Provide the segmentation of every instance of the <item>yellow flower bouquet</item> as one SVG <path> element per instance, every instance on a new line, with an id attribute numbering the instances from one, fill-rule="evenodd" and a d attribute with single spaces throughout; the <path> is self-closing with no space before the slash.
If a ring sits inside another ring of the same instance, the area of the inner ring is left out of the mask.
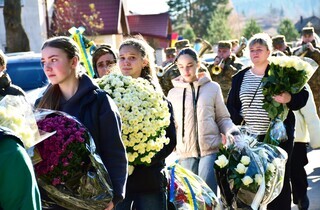
<path id="1" fill-rule="evenodd" d="M 270 64 L 270 68 L 268 72 L 268 77 L 264 77 L 262 80 L 263 93 L 265 97 L 263 107 L 268 113 L 271 120 L 271 122 L 265 138 L 264 142 L 275 145 L 279 145 L 280 142 L 287 140 L 286 132 L 284 127 L 283 122 L 286 118 L 288 114 L 288 108 L 285 104 L 281 104 L 273 100 L 273 96 L 281 94 L 283 92 L 288 92 L 291 94 L 295 94 L 301 91 L 304 86 L 312 76 L 317 66 L 313 60 L 306 58 L 303 59 L 299 57 L 293 56 L 279 56 L 277 57 L 273 56 L 269 58 Z"/>
<path id="2" fill-rule="evenodd" d="M 170 115 L 167 102 L 163 99 L 163 95 L 155 90 L 155 89 L 150 83 L 150 82 L 142 78 L 135 79 L 131 77 L 112 73 L 97 80 L 99 86 L 111 96 L 118 107 L 122 121 L 122 139 L 126 148 L 129 164 L 129 174 L 132 174 L 135 165 L 147 165 L 151 164 L 151 159 L 162 149 L 164 145 L 169 143 L 169 138 L 166 137 L 166 129 L 170 123 Z"/>

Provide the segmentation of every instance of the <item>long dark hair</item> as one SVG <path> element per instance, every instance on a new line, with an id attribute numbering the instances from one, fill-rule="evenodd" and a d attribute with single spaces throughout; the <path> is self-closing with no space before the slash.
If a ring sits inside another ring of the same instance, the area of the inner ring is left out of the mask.
<path id="1" fill-rule="evenodd" d="M 64 51 L 69 59 L 74 59 L 72 58 L 76 57 L 80 60 L 80 50 L 77 44 L 72 38 L 64 36 L 57 36 L 59 37 L 54 37 L 50 38 L 44 42 L 41 48 L 41 50 L 42 50 L 47 47 L 51 47 L 60 49 Z M 47 89 L 38 104 L 36 104 L 38 108 L 44 108 L 56 110 L 59 110 L 59 105 L 62 95 L 61 91 L 58 84 L 54 84 L 56 85 L 49 85 Z M 83 72 L 81 70 L 80 65 L 76 70 L 76 77 L 80 77 Z"/>

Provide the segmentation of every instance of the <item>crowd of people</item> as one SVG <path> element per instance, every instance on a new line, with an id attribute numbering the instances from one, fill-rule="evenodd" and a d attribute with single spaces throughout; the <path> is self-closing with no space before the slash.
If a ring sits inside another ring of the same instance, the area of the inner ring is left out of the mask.
<path id="1" fill-rule="evenodd" d="M 320 66 L 320 47 L 316 41 L 313 27 L 305 27 L 302 31 L 301 45 L 293 49 L 287 44 L 284 35 L 279 35 L 272 37 L 265 33 L 254 34 L 246 43 L 242 38 L 240 45 L 238 40 L 220 40 L 217 46 L 217 53 L 211 64 L 200 60 L 204 52 L 193 47 L 188 40 L 180 40 L 172 47 L 165 49 L 166 59 L 161 67 L 163 71 L 160 75 L 155 63 L 154 50 L 141 36 L 126 38 L 116 50 L 108 44 L 98 45 L 92 55 L 92 64 L 96 79 L 112 73 L 120 74 L 145 80 L 153 86 L 154 90 L 162 94 L 163 100 L 167 102 L 171 122 L 166 129 L 166 137 L 170 140 L 154 156 L 148 165 L 136 165 L 132 174 L 128 175 L 128 158 L 121 134 L 123 117 L 111 97 L 97 86 L 93 78 L 88 76 L 81 65 L 79 45 L 71 38 L 63 36 L 50 38 L 43 43 L 41 50 L 41 63 L 50 83 L 42 95 L 34 104 L 35 108 L 39 108 L 62 111 L 76 118 L 88 129 L 94 140 L 98 153 L 110 176 L 113 189 L 113 200 L 105 205 L 105 209 L 130 210 L 168 209 L 168 198 L 167 178 L 164 172 L 166 158 L 174 151 L 177 155 L 179 164 L 202 178 L 215 194 L 219 193 L 213 165 L 220 146 L 226 139 L 233 139 L 240 134 L 239 126 L 245 125 L 250 128 L 249 132 L 262 142 L 272 121 L 263 106 L 264 98 L 262 80 L 269 76 L 270 56 L 297 56 L 310 58 Z M 306 85 L 299 93 L 293 94 L 285 91 L 273 96 L 274 101 L 287 106 L 289 111 L 284 123 L 288 140 L 277 145 L 287 152 L 288 158 L 286 165 L 282 192 L 268 205 L 267 209 L 291 209 L 291 197 L 300 210 L 307 210 L 309 206 L 307 175 L 304 166 L 308 163 L 307 150 L 309 144 L 314 148 L 320 148 L 320 142 L 317 138 L 320 134 L 320 122 L 318 116 L 320 112 L 319 67 Z M 31 162 L 24 149 L 20 138 L 11 132 L 1 127 L 0 156 L 0 170 L 7 173 L 0 173 L 0 209 L 66 209 L 52 201 L 44 190 L 37 186 L 36 178 Z M 25 95 L 24 91 L 11 83 L 9 75 L 5 74 L 6 64 L 6 56 L 0 51 L 0 91 L 1 97 L 8 95 Z M 248 50 L 251 63 L 248 67 L 239 61 L 239 57 L 244 55 L 243 50 Z M 11 177 L 15 174 L 23 174 L 25 176 Z M 295 167 L 291 167 L 291 162 L 295 162 Z"/>

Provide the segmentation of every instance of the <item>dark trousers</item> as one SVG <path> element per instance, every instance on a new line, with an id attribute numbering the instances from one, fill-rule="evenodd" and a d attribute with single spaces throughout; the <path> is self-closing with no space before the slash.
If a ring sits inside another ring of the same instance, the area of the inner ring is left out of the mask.
<path id="1" fill-rule="evenodd" d="M 307 194 L 308 183 L 307 179 L 307 175 L 304 166 L 308 165 L 307 150 L 307 143 L 295 143 L 293 148 L 292 159 L 292 163 L 294 163 L 294 167 L 291 167 L 291 180 L 293 199 L 294 204 L 298 204 L 298 201 L 304 199 L 304 198 Z"/>

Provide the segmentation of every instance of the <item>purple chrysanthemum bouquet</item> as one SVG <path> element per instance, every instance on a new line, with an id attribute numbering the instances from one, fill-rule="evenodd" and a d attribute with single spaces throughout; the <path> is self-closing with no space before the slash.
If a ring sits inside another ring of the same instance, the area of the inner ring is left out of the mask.
<path id="1" fill-rule="evenodd" d="M 35 157 L 40 156 L 34 166 L 39 185 L 45 190 L 49 198 L 59 205 L 69 209 L 104 209 L 108 203 L 112 200 L 112 193 L 111 182 L 107 171 L 100 158 L 95 152 L 95 147 L 93 139 L 88 131 L 78 120 L 63 112 L 40 109 L 36 111 L 37 124 L 40 130 L 50 133 L 54 132 L 56 133 L 35 146 Z"/>

